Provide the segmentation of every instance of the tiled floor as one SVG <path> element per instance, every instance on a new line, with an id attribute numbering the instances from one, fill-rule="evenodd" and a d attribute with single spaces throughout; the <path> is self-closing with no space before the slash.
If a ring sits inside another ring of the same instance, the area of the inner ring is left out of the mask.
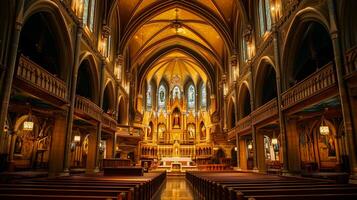
<path id="1" fill-rule="evenodd" d="M 157 199 L 155 200 L 195 200 L 193 193 L 187 181 L 186 181 L 184 176 L 168 176 L 166 182 L 166 183 L 163 187 L 161 193 Z"/>

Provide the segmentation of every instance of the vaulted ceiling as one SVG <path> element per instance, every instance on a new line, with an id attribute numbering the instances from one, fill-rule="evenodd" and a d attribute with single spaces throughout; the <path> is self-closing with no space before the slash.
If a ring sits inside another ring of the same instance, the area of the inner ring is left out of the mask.
<path id="1" fill-rule="evenodd" d="M 162 73 L 175 66 L 187 66 L 186 72 L 192 76 L 204 74 L 201 79 L 206 79 L 214 74 L 206 75 L 207 72 L 213 72 L 223 69 L 230 52 L 235 48 L 233 42 L 233 37 L 241 5 L 239 0 L 117 0 L 116 8 L 119 14 L 120 23 L 120 50 L 129 61 L 132 69 L 137 68 L 144 71 L 138 74 L 153 76 L 155 75 L 148 73 L 148 69 L 140 69 L 141 67 L 152 68 L 157 74 L 154 76 L 164 76 Z M 171 50 L 171 46 L 176 51 L 167 55 L 162 51 Z M 204 60 L 205 62 L 197 62 L 197 60 Z M 160 69 L 163 66 L 166 70 Z"/>

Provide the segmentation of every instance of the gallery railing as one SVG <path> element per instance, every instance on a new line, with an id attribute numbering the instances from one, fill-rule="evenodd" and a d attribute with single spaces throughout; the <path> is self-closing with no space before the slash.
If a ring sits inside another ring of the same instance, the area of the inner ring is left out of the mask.
<path id="1" fill-rule="evenodd" d="M 102 126 L 106 128 L 108 128 L 114 131 L 116 131 L 117 127 L 117 123 L 115 119 L 113 119 L 113 117 L 106 113 L 103 113 L 102 120 Z"/>
<path id="2" fill-rule="evenodd" d="M 277 116 L 278 112 L 277 98 L 275 98 L 261 106 L 252 112 L 252 120 L 253 124 L 256 124 L 261 122 L 272 117 Z"/>
<path id="3" fill-rule="evenodd" d="M 17 78 L 22 80 L 33 86 L 54 96 L 64 101 L 66 100 L 67 90 L 66 83 L 62 80 L 49 72 L 28 58 L 21 54 L 18 61 L 18 65 L 16 75 Z"/>
<path id="4" fill-rule="evenodd" d="M 102 113 L 103 113 L 102 109 L 93 102 L 81 96 L 77 95 L 76 94 L 75 103 L 75 112 L 80 114 L 88 116 L 98 121 L 101 121 L 102 119 Z"/>
<path id="5" fill-rule="evenodd" d="M 336 81 L 334 70 L 334 66 L 332 62 L 331 62 L 312 74 L 302 81 L 290 88 L 282 94 L 282 108 L 285 109 L 290 107 L 319 93 L 335 85 Z"/>

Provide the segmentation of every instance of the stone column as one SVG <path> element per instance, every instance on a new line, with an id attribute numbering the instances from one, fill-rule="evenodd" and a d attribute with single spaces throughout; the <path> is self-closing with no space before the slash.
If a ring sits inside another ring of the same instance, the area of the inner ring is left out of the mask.
<path id="1" fill-rule="evenodd" d="M 281 139 L 282 152 L 283 170 L 282 168 L 283 173 L 287 173 L 288 171 L 288 158 L 287 154 L 288 148 L 287 150 L 286 136 L 285 117 L 283 112 L 282 109 L 283 102 L 282 101 L 282 90 L 283 86 L 281 82 L 281 76 L 282 76 L 281 72 L 282 72 L 280 63 L 280 59 L 279 38 L 279 33 L 276 26 L 275 22 L 272 27 L 273 31 L 273 39 L 274 51 L 274 55 L 276 74 L 277 97 L 278 112 L 279 118 L 279 123 Z"/>
<path id="2" fill-rule="evenodd" d="M 240 143 L 240 137 L 238 133 L 236 133 L 236 144 L 237 152 L 236 150 L 237 158 L 237 169 L 240 170 L 241 170 L 240 159 L 240 150 L 241 152 Z"/>
<path id="3" fill-rule="evenodd" d="M 100 170 L 100 157 L 99 146 L 101 141 L 102 125 L 101 119 L 98 123 L 97 128 L 97 135 L 96 133 L 97 139 L 96 147 L 95 162 L 95 172 L 99 172 Z M 105 82 L 105 75 L 106 61 L 104 57 L 102 57 L 102 61 L 100 83 L 100 90 L 99 107 L 102 108 L 103 106 L 103 101 Z"/>
<path id="4" fill-rule="evenodd" d="M 82 23 L 80 22 L 77 26 L 77 32 L 75 44 L 74 65 L 73 63 L 72 71 L 71 84 L 69 92 L 69 102 L 70 102 L 68 115 L 67 118 L 66 140 L 65 154 L 64 159 L 64 171 L 65 173 L 69 173 L 70 153 L 70 148 L 72 140 L 73 119 L 75 102 L 76 92 L 77 80 L 79 64 L 80 49 L 80 45 L 82 36 L 83 29 L 82 27 Z"/>
<path id="5" fill-rule="evenodd" d="M 55 176 L 60 175 L 64 170 L 66 160 L 65 162 L 64 157 L 65 159 L 66 138 L 65 136 L 67 124 L 66 117 L 67 113 L 63 112 L 58 112 L 55 114 L 56 118 L 55 119 L 53 131 L 51 139 L 52 139 L 51 144 L 49 159 L 49 176 Z"/>
<path id="6" fill-rule="evenodd" d="M 351 118 L 351 107 L 345 83 L 343 76 L 343 57 L 341 54 L 341 46 L 339 36 L 339 32 L 336 17 L 336 11 L 335 4 L 334 0 L 327 0 L 328 5 L 330 20 L 330 31 L 331 37 L 334 53 L 334 59 L 336 68 L 336 72 L 338 83 L 339 92 L 341 103 L 342 112 L 344 123 L 345 133 L 347 137 L 348 141 L 349 156 L 351 171 L 352 179 L 357 179 L 357 149 L 356 132 L 354 129 Z"/>
<path id="7" fill-rule="evenodd" d="M 15 11 L 16 18 L 15 23 L 13 27 L 11 41 L 11 45 L 9 46 L 8 61 L 8 65 L 5 70 L 6 70 L 5 74 L 6 74 L 3 84 L 2 88 L 3 90 L 1 95 L 0 127 L 0 150 L 3 150 L 4 145 L 7 145 L 4 143 L 5 139 L 4 138 L 6 133 L 4 130 L 5 123 L 8 111 L 8 108 L 11 94 L 13 79 L 15 71 L 16 66 L 16 61 L 18 45 L 23 24 L 24 0 L 17 0 L 16 7 L 16 13 Z M 0 152 L 0 155 L 4 153 L 6 152 Z"/>
<path id="8" fill-rule="evenodd" d="M 299 134 L 297 128 L 297 119 L 292 118 L 291 120 L 290 118 L 287 124 L 286 141 L 288 147 L 289 145 L 289 151 L 287 152 L 289 159 L 287 163 L 288 163 L 288 168 L 290 173 L 300 173 L 301 169 L 300 149 L 299 148 Z"/>
<path id="9" fill-rule="evenodd" d="M 97 134 L 98 132 L 95 128 L 88 130 L 89 131 L 88 142 L 88 150 L 86 168 L 86 174 L 95 174 L 97 173 L 96 164 L 96 157 L 98 149 L 99 149 L 97 143 Z M 99 171 L 99 168 L 98 169 Z"/>
<path id="10" fill-rule="evenodd" d="M 266 172 L 265 155 L 264 138 L 264 133 L 261 131 L 257 130 L 256 139 L 258 140 L 256 141 L 257 147 L 257 165 L 259 169 L 260 172 Z"/>

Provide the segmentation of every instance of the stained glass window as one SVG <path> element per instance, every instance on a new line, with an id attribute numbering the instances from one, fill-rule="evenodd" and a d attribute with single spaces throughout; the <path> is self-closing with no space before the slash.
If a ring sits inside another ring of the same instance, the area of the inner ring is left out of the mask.
<path id="1" fill-rule="evenodd" d="M 193 85 L 190 85 L 188 88 L 188 98 L 187 96 L 188 104 L 188 108 L 190 109 L 194 109 L 195 107 L 195 89 Z"/>
<path id="2" fill-rule="evenodd" d="M 162 109 L 164 109 L 166 104 L 166 89 L 164 85 L 160 85 L 158 92 L 158 107 Z"/>
<path id="3" fill-rule="evenodd" d="M 95 0 L 84 0 L 83 11 L 83 24 L 89 28 L 89 30 L 93 32 L 94 28 L 94 23 L 95 5 Z"/>
<path id="4" fill-rule="evenodd" d="M 207 93 L 205 84 L 202 84 L 201 89 L 201 107 L 205 108 L 207 105 Z"/>
<path id="5" fill-rule="evenodd" d="M 177 86 L 176 85 L 173 89 L 173 95 L 172 93 L 173 99 L 179 98 L 178 99 L 182 98 L 181 97 L 181 92 L 179 87 Z"/>
<path id="6" fill-rule="evenodd" d="M 151 84 L 149 84 L 147 89 L 146 96 L 146 105 L 147 109 L 151 109 L 152 107 L 152 88 Z"/>
<path id="7" fill-rule="evenodd" d="M 270 0 L 259 0 L 258 10 L 259 18 L 259 24 L 260 34 L 261 36 L 265 34 L 266 31 L 270 31 L 271 29 L 271 24 L 270 7 Z"/>

